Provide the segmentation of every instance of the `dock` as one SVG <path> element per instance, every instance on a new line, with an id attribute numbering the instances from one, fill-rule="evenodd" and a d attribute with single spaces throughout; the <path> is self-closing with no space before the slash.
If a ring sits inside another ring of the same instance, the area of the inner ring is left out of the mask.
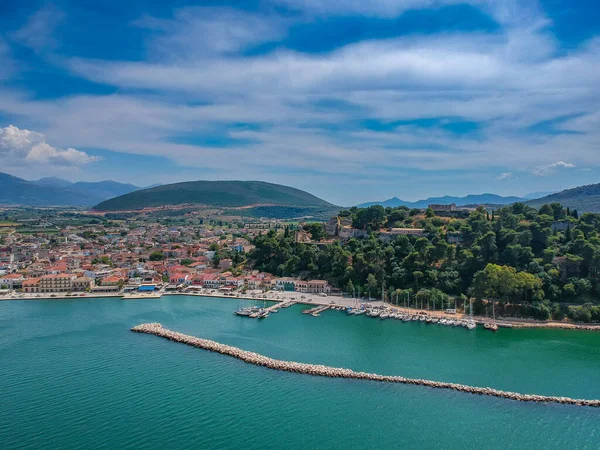
<path id="1" fill-rule="evenodd" d="M 303 310 L 303 314 L 308 314 L 314 317 L 318 317 L 320 314 L 331 307 L 331 305 L 320 305 L 313 308 Z"/>

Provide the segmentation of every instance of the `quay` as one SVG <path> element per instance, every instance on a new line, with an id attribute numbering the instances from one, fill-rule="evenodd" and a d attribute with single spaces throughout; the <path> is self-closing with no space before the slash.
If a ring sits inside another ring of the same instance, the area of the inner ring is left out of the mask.
<path id="1" fill-rule="evenodd" d="M 229 356 L 254 365 L 266 367 L 275 370 L 326 377 L 356 379 L 423 386 L 438 389 L 445 389 L 478 395 L 484 395 L 524 402 L 547 403 L 554 403 L 577 406 L 600 407 L 600 400 L 575 399 L 567 397 L 549 396 L 517 393 L 489 388 L 477 387 L 445 382 L 439 382 L 421 379 L 414 379 L 397 376 L 390 376 L 361 372 L 356 372 L 350 369 L 278 360 L 253 352 L 246 351 L 239 348 L 169 330 L 158 323 L 147 323 L 136 326 L 131 329 L 133 332 L 149 334 L 173 341 Z"/>

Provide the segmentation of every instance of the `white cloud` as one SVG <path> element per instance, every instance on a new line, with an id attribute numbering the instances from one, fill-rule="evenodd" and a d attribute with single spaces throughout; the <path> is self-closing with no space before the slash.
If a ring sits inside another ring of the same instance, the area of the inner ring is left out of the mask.
<path id="1" fill-rule="evenodd" d="M 29 47 L 38 52 L 47 49 L 51 49 L 55 47 L 57 42 L 53 35 L 57 29 L 64 21 L 66 17 L 65 13 L 51 4 L 47 4 L 32 15 L 24 26 L 11 35 L 12 38 L 23 45 Z"/>
<path id="2" fill-rule="evenodd" d="M 54 147 L 47 143 L 43 134 L 9 125 L 8 127 L 0 128 L 0 160 L 3 160 L 5 164 L 18 165 L 26 165 L 79 166 L 100 160 L 94 156 L 89 156 L 87 153 L 70 148 L 65 150 Z"/>
<path id="3" fill-rule="evenodd" d="M 172 19 L 162 19 L 146 16 L 134 22 L 137 26 L 151 30 L 154 34 L 150 41 L 150 58 L 154 60 L 161 58 L 168 60 L 180 61 L 219 54 L 226 54 L 249 48 L 261 43 L 281 38 L 287 32 L 282 17 L 263 14 L 252 14 L 229 8 L 193 7 L 188 7 L 175 10 Z"/>
<path id="4" fill-rule="evenodd" d="M 254 54 L 246 50 L 283 37 L 291 20 L 308 21 L 312 15 L 272 16 L 215 8 L 187 8 L 175 11 L 171 19 L 142 18 L 134 24 L 149 29 L 148 56 L 145 61 L 71 59 L 68 66 L 76 75 L 119 88 L 117 95 L 72 95 L 54 100 L 33 99 L 15 92 L 0 91 L 0 110 L 34 129 L 43 130 L 49 141 L 58 146 L 93 147 L 142 155 L 166 156 L 186 167 L 204 168 L 227 177 L 271 179 L 294 168 L 300 177 L 328 174 L 359 180 L 367 179 L 363 167 L 368 164 L 374 180 L 383 183 L 397 178 L 396 173 L 417 169 L 421 175 L 454 170 L 500 174 L 503 180 L 527 167 L 541 175 L 566 166 L 536 166 L 551 161 L 583 167 L 600 167 L 599 95 L 595 73 L 600 72 L 600 40 L 593 39 L 577 48 L 561 48 L 545 28 L 547 21 L 535 9 L 523 11 L 523 3 L 509 0 L 499 2 L 473 1 L 507 26 L 493 33 L 453 33 L 356 42 L 326 53 L 300 53 L 281 46 Z M 432 0 L 360 2 L 356 1 L 320 2 L 305 0 L 298 3 L 304 12 L 331 8 L 331 14 L 351 13 L 364 8 L 384 17 L 409 9 L 453 3 Z M 443 127 L 424 127 L 409 124 L 376 131 L 360 126 L 366 119 L 382 123 L 434 118 L 469 121 L 480 125 L 475 134 L 453 134 Z M 537 134 L 526 131 L 530 126 L 559 116 L 574 116 L 560 127 L 569 134 Z M 212 144 L 222 138 L 227 145 Z M 237 124 L 251 124 L 246 128 L 237 128 Z"/>
<path id="5" fill-rule="evenodd" d="M 507 180 L 512 178 L 513 176 L 512 172 L 505 172 L 501 174 L 495 179 L 502 181 L 503 180 Z"/>
<path id="6" fill-rule="evenodd" d="M 558 161 L 553 163 L 545 165 L 538 166 L 533 169 L 533 173 L 537 176 L 548 176 L 554 174 L 560 168 L 574 168 L 576 165 L 562 161 Z"/>

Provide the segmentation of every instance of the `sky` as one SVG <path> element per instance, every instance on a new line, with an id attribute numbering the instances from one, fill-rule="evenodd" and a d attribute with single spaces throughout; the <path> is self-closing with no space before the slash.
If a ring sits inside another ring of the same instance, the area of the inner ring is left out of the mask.
<path id="1" fill-rule="evenodd" d="M 141 185 L 193 180 L 262 180 L 302 188 L 335 204 L 350 205 L 397 196 L 408 201 L 434 196 L 490 192 L 505 195 L 548 192 L 600 181 L 600 8 L 591 0 L 216 0 L 201 2 L 154 0 L 1 0 L 0 5 L 0 170 L 27 179 L 56 176 L 70 180 L 98 181 L 108 179 Z"/>

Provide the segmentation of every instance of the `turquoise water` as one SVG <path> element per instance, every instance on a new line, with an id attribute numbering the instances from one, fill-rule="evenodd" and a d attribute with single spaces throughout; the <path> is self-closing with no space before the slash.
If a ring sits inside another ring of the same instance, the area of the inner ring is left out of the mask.
<path id="1" fill-rule="evenodd" d="M 220 449 L 237 448 L 600 448 L 600 410 L 559 405 L 529 404 L 420 387 L 340 379 L 329 379 L 273 371 L 148 335 L 133 334 L 128 328 L 143 322 L 159 322 L 170 329 L 255 351 L 275 358 L 345 367 L 364 371 L 455 382 L 524 392 L 600 399 L 600 334 L 559 330 L 500 330 L 496 335 L 480 328 L 476 332 L 437 326 L 350 316 L 331 310 L 316 318 L 302 315 L 299 304 L 261 321 L 234 316 L 237 300 L 176 296 L 153 300 L 85 299 L 0 302 L 0 449 L 39 448 L 209 448 Z"/>

